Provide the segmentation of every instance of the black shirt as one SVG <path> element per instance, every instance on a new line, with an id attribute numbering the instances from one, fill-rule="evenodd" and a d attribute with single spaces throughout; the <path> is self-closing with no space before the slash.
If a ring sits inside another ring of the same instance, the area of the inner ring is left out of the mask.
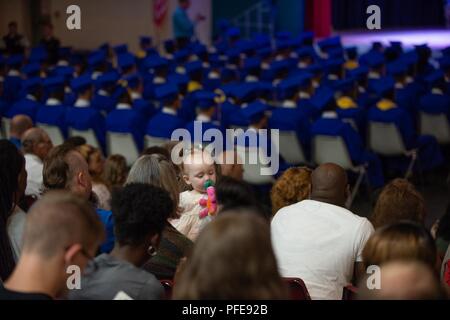
<path id="1" fill-rule="evenodd" d="M 11 55 L 20 54 L 24 54 L 25 52 L 25 48 L 22 42 L 23 38 L 23 36 L 19 34 L 17 34 L 13 36 L 9 34 L 3 37 L 3 39 L 7 53 Z"/>
<path id="2" fill-rule="evenodd" d="M 0 283 L 0 301 L 15 300 L 53 300 L 51 297 L 45 294 L 39 293 L 24 293 L 13 291 L 7 289 L 2 285 Z"/>
<path id="3" fill-rule="evenodd" d="M 56 64 L 58 60 L 59 56 L 60 41 L 56 38 L 52 37 L 49 39 L 42 39 L 40 43 L 41 43 L 41 45 L 45 47 L 49 55 L 48 60 L 51 64 Z"/>

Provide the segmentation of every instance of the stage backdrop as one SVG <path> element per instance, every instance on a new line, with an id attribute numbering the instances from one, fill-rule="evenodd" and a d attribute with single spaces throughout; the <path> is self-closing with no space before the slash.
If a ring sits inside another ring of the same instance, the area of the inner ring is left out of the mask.
<path id="1" fill-rule="evenodd" d="M 354 0 L 332 0 L 333 26 L 335 30 L 358 29 L 365 29 L 368 16 L 366 12 L 369 5 L 377 5 L 381 7 L 382 28 L 410 28 L 433 27 L 442 27 L 445 25 L 444 14 L 444 0 Z"/>

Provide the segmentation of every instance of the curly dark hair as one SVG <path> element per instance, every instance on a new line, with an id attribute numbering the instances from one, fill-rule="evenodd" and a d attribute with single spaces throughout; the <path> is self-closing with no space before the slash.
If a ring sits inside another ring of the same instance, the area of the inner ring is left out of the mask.
<path id="1" fill-rule="evenodd" d="M 112 210 L 115 224 L 114 231 L 117 243 L 123 245 L 137 246 L 141 245 L 149 234 L 161 234 L 167 222 L 167 220 L 174 210 L 174 204 L 168 192 L 160 188 L 147 184 L 134 183 L 126 185 L 123 189 L 114 190 L 112 197 Z"/>
<path id="2" fill-rule="evenodd" d="M 4 280 L 11 274 L 15 265 L 13 255 L 8 236 L 7 227 L 7 222 L 13 211 L 13 205 L 20 199 L 14 199 L 19 185 L 19 176 L 25 163 L 25 160 L 23 156 L 12 143 L 6 140 L 0 140 L 0 176 L 1 180 L 0 187 L 0 278 Z"/>

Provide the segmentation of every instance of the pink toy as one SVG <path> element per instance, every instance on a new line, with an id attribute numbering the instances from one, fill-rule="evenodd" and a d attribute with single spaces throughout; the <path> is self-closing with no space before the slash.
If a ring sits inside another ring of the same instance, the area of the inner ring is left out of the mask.
<path id="1" fill-rule="evenodd" d="M 200 199 L 199 204 L 204 208 L 200 211 L 199 215 L 200 219 L 203 219 L 209 216 L 213 216 L 216 214 L 217 208 L 215 189 L 214 185 L 213 187 L 213 182 L 209 180 L 205 184 L 206 191 L 207 195 L 207 198 L 204 198 Z"/>

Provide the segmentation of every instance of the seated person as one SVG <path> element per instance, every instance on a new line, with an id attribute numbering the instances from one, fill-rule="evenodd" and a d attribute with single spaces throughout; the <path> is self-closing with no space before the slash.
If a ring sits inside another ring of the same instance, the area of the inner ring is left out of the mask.
<path id="1" fill-rule="evenodd" d="M 112 208 L 115 224 L 114 230 L 116 242 L 111 253 L 101 255 L 95 258 L 91 269 L 87 270 L 81 281 L 81 289 L 71 291 L 68 299 L 77 300 L 113 300 L 119 292 L 123 292 L 133 300 L 160 300 L 163 295 L 163 287 L 154 275 L 139 268 L 147 261 L 149 256 L 154 255 L 157 251 L 161 235 L 168 217 L 174 210 L 173 202 L 170 197 L 169 193 L 160 188 L 143 184 L 130 184 L 115 192 L 112 199 Z"/>
<path id="2" fill-rule="evenodd" d="M 374 154 L 366 150 L 365 149 L 360 136 L 352 126 L 339 118 L 336 112 L 336 102 L 331 91 L 327 94 L 323 94 L 317 102 L 325 111 L 322 113 L 322 117 L 315 122 L 312 126 L 312 134 L 313 138 L 318 135 L 333 136 L 341 136 L 345 143 L 350 157 L 354 165 L 359 165 L 368 164 L 367 171 L 369 181 L 372 187 L 377 188 L 384 186 L 384 176 L 379 158 Z"/>
<path id="3" fill-rule="evenodd" d="M 418 149 L 418 160 L 423 170 L 431 170 L 439 166 L 443 163 L 443 156 L 435 138 L 431 136 L 419 136 L 416 131 L 412 116 L 407 110 L 398 106 L 395 101 L 394 80 L 387 78 L 376 83 L 375 88 L 381 99 L 378 103 L 369 110 L 368 117 L 368 122 L 377 122 L 394 124 L 397 128 L 403 141 L 406 150 Z M 400 163 L 400 168 L 405 166 L 405 163 Z"/>
<path id="4" fill-rule="evenodd" d="M 178 94 L 178 88 L 174 85 L 169 84 L 157 88 L 156 93 L 156 97 L 160 102 L 162 106 L 161 111 L 151 118 L 147 126 L 146 135 L 153 137 L 168 139 L 171 139 L 173 131 L 180 128 L 184 128 L 185 122 L 178 115 L 178 110 L 180 106 L 180 100 Z"/>

